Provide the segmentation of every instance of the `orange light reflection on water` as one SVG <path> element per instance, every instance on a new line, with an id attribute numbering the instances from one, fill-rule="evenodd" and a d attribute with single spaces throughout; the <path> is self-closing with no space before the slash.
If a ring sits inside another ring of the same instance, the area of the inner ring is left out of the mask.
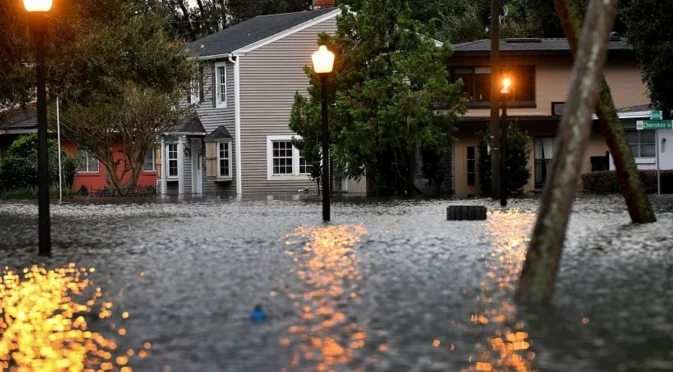
<path id="1" fill-rule="evenodd" d="M 6 268 L 0 280 L 0 370 L 23 372 L 28 371 L 50 372 L 55 371 L 116 371 L 131 372 L 127 357 L 121 356 L 115 358 L 116 342 L 88 329 L 85 315 L 94 312 L 94 306 L 102 294 L 100 288 L 95 288 L 91 297 L 82 304 L 75 301 L 74 296 L 81 297 L 92 288 L 93 284 L 88 278 L 88 272 L 94 273 L 95 269 L 78 268 L 73 263 L 64 268 L 48 269 L 36 266 L 24 269 L 22 275 Z M 103 319 L 111 316 L 112 302 L 106 302 L 101 305 L 97 318 Z"/>
<path id="2" fill-rule="evenodd" d="M 534 366 L 535 354 L 531 349 L 530 335 L 524 330 L 525 324 L 517 320 L 516 309 L 512 301 L 513 296 L 527 248 L 527 233 L 535 215 L 522 213 L 516 210 L 510 210 L 506 212 L 492 212 L 485 226 L 493 239 L 493 249 L 486 261 L 487 269 L 486 277 L 482 281 L 478 300 L 480 307 L 478 313 L 472 314 L 470 321 L 476 327 L 487 327 L 492 330 L 492 336 L 486 337 L 485 342 L 478 342 L 475 346 L 476 356 L 470 357 L 471 365 L 467 371 L 477 371 L 530 372 L 537 371 Z M 495 293 L 513 294 L 497 301 L 492 301 Z"/>
<path id="3" fill-rule="evenodd" d="M 302 362 L 314 365 L 311 369 L 319 371 L 329 371 L 336 365 L 343 365 L 352 360 L 354 351 L 365 346 L 367 335 L 357 324 L 348 321 L 343 313 L 339 311 L 336 305 L 347 303 L 357 298 L 357 291 L 359 283 L 362 279 L 357 258 L 353 248 L 367 232 L 363 226 L 355 225 L 340 225 L 336 226 L 301 227 L 287 237 L 308 239 L 301 252 L 308 260 L 300 260 L 295 252 L 287 252 L 294 256 L 300 267 L 296 274 L 312 289 L 299 294 L 290 294 L 301 314 L 299 324 L 288 327 L 289 337 L 280 339 L 278 344 L 289 347 L 294 342 L 299 342 L 289 367 L 295 370 Z M 292 245 L 293 241 L 288 241 L 286 245 Z"/>

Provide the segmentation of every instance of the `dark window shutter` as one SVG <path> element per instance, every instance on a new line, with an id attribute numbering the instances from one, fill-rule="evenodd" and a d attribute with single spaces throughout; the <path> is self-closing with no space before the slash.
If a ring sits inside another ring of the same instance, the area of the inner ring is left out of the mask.
<path id="1" fill-rule="evenodd" d="M 199 81 L 199 101 L 200 103 L 204 101 L 204 91 L 203 72 L 203 67 L 201 64 L 199 67 L 198 77 Z"/>
<path id="2" fill-rule="evenodd" d="M 212 95 L 212 107 L 216 107 L 217 88 L 216 83 L 216 70 L 214 62 L 212 65 L 211 87 Z"/>

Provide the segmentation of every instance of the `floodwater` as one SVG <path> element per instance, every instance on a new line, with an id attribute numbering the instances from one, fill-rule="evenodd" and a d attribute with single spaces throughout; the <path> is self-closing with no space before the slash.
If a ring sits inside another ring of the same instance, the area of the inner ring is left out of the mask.
<path id="1" fill-rule="evenodd" d="M 404 371 L 673 371 L 673 197 L 653 197 L 659 219 L 656 224 L 632 226 L 619 196 L 581 198 L 576 201 L 552 307 L 522 308 L 512 300 L 536 211 L 536 199 L 512 200 L 504 211 L 486 199 L 461 202 L 489 206 L 487 222 L 447 222 L 445 209 L 453 200 L 336 200 L 332 224 L 321 224 L 320 201 L 288 198 L 207 199 L 157 202 L 138 199 L 52 205 L 54 257 L 45 260 L 36 256 L 37 206 L 24 203 L 0 203 L 0 265 L 4 271 L 0 288 L 0 369 L 36 371 Z M 266 314 L 266 321 L 251 322 L 250 313 L 259 304 Z"/>

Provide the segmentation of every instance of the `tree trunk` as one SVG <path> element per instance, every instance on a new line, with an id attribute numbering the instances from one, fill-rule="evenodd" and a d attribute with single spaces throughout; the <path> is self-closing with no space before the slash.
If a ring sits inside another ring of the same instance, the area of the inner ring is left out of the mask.
<path id="1" fill-rule="evenodd" d="M 211 34 L 210 19 L 211 17 L 208 16 L 205 11 L 202 0 L 197 0 L 197 6 L 198 6 L 201 17 L 201 21 L 205 30 L 206 34 Z"/>
<path id="2" fill-rule="evenodd" d="M 609 87 L 603 75 L 601 75 L 599 100 L 596 110 L 602 132 L 614 160 L 618 182 L 625 199 L 632 222 L 637 223 L 649 223 L 657 221 L 641 179 L 637 171 L 637 167 L 633 158 L 614 104 Z M 555 0 L 555 6 L 572 52 L 576 54 L 578 41 L 581 31 L 582 17 L 578 0 Z"/>
<path id="3" fill-rule="evenodd" d="M 183 13 L 184 18 L 189 28 L 191 38 L 190 42 L 196 40 L 196 34 L 193 26 L 190 19 L 189 18 L 189 12 L 185 4 L 184 0 L 177 0 L 178 4 L 180 8 Z"/>
<path id="4" fill-rule="evenodd" d="M 562 252 L 566 231 L 579 176 L 587 146 L 591 127 L 591 117 L 596 106 L 602 73 L 606 58 L 608 37 L 614 23 L 618 0 L 591 0 L 585 24 L 581 36 L 572 74 L 565 112 L 561 122 L 556 140 L 551 173 L 543 192 L 537 219 L 528 250 L 516 296 L 519 301 L 537 303 L 548 302 L 551 298 Z"/>

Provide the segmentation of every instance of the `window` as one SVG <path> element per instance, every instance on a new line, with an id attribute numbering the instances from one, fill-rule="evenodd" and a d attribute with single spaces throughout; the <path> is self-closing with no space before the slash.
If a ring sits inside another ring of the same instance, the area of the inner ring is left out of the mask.
<path id="1" fill-rule="evenodd" d="M 226 77 L 226 63 L 220 63 L 215 65 L 215 85 L 214 94 L 216 94 L 216 101 L 217 107 L 223 108 L 227 106 L 227 100 Z"/>
<path id="2" fill-rule="evenodd" d="M 286 136 L 267 136 L 267 153 L 268 175 L 268 180 L 285 179 L 293 179 L 299 176 L 305 178 L 307 174 L 311 173 L 313 159 L 302 157 L 300 152 L 297 148 L 293 146 L 292 141 L 293 136 L 290 135 Z"/>
<path id="3" fill-rule="evenodd" d="M 631 149 L 631 152 L 634 158 L 653 158 L 656 156 L 655 143 L 655 131 L 644 131 L 625 131 L 626 137 Z"/>
<path id="4" fill-rule="evenodd" d="M 190 90 L 189 103 L 192 104 L 201 103 L 200 94 L 201 85 L 199 80 L 193 80 L 190 84 Z"/>
<path id="5" fill-rule="evenodd" d="M 551 166 L 554 147 L 554 137 L 540 137 L 534 139 L 534 155 L 535 159 L 534 164 L 535 168 L 534 172 L 535 182 L 535 188 L 543 188 L 547 176 L 551 170 Z"/>
<path id="6" fill-rule="evenodd" d="M 177 144 L 168 144 L 167 148 L 168 172 L 168 177 L 178 177 L 178 157 Z"/>
<path id="7" fill-rule="evenodd" d="M 467 146 L 467 186 L 475 186 L 476 182 L 476 169 L 475 146 Z"/>
<path id="8" fill-rule="evenodd" d="M 452 71 L 453 80 L 462 79 L 463 83 L 463 95 L 474 105 L 490 103 L 491 99 L 491 72 L 490 67 L 454 67 Z M 508 101 L 528 105 L 535 104 L 535 66 L 512 66 L 503 68 L 502 72 L 503 76 L 509 76 L 512 80 L 512 94 L 508 97 Z"/>
<path id="9" fill-rule="evenodd" d="M 83 173 L 99 173 L 99 163 L 98 159 L 94 157 L 91 153 L 85 150 L 78 148 L 78 152 L 79 162 L 78 172 Z"/>
<path id="10" fill-rule="evenodd" d="M 299 173 L 302 174 L 309 174 L 313 171 L 312 170 L 313 159 L 309 158 L 304 158 L 300 152 L 299 165 Z"/>
<path id="11" fill-rule="evenodd" d="M 231 149 L 231 142 L 219 142 L 218 145 L 218 154 L 217 158 L 218 162 L 218 172 L 217 176 L 221 178 L 227 178 L 231 177 L 232 162 Z"/>
<path id="12" fill-rule="evenodd" d="M 273 151 L 273 175 L 288 174 L 294 174 L 293 165 L 293 147 L 291 141 L 272 141 Z"/>
<path id="13" fill-rule="evenodd" d="M 143 166 L 143 171 L 149 172 L 153 172 L 156 170 L 155 167 L 155 154 L 154 149 L 151 149 L 145 154 Z"/>

